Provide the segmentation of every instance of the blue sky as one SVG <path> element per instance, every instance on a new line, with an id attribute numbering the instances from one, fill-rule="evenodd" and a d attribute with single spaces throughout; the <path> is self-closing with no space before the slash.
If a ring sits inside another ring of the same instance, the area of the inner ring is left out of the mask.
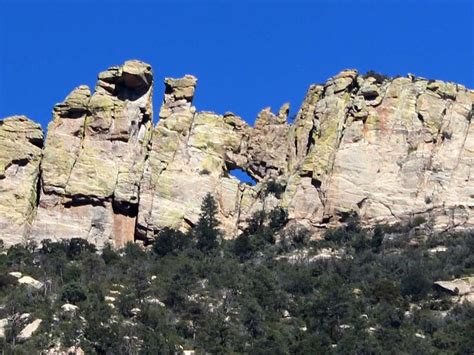
<path id="1" fill-rule="evenodd" d="M 301 1 L 153 1 L 116 2 L 108 1 L 0 1 L 0 117 L 16 114 L 24 114 L 46 127 L 54 104 L 61 101 L 75 87 L 81 84 L 93 86 L 98 72 L 128 59 L 140 59 L 153 65 L 155 76 L 155 112 L 161 102 L 164 77 L 192 74 L 199 78 L 195 103 L 198 109 L 218 112 L 233 111 L 252 123 L 258 112 L 267 105 L 276 109 L 287 100 L 292 104 L 290 115 L 296 113 L 309 84 L 323 81 L 345 68 L 355 68 L 362 72 L 372 69 L 390 75 L 405 75 L 410 72 L 420 76 L 458 82 L 474 89 L 474 38 L 472 1 Z"/>

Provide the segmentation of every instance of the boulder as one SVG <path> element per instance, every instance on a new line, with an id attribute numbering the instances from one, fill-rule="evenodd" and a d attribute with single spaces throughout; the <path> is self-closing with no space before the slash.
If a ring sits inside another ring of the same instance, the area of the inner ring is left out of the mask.
<path id="1" fill-rule="evenodd" d="M 437 281 L 433 284 L 437 287 L 445 291 L 454 296 L 454 300 L 458 303 L 462 303 L 466 302 L 474 305 L 474 276 L 470 276 L 449 281 Z"/>
<path id="2" fill-rule="evenodd" d="M 62 350 L 58 347 L 56 348 L 50 349 L 44 352 L 45 355 L 85 355 L 85 353 L 82 349 L 81 347 L 72 346 L 66 350 Z"/>
<path id="3" fill-rule="evenodd" d="M 22 276 L 22 277 L 18 279 L 18 283 L 26 285 L 36 289 L 40 289 L 43 287 L 43 283 L 29 276 Z"/>
<path id="4" fill-rule="evenodd" d="M 42 322 L 42 320 L 40 319 L 36 319 L 24 327 L 16 338 L 18 342 L 23 342 L 29 339 L 37 330 L 40 326 Z"/>
<path id="5" fill-rule="evenodd" d="M 61 306 L 62 311 L 69 313 L 73 313 L 77 311 L 80 308 L 77 306 L 72 304 L 68 304 L 66 303 Z"/>
<path id="6" fill-rule="evenodd" d="M 9 322 L 7 318 L 3 318 L 5 319 L 0 319 L 0 338 L 5 338 L 5 332 L 7 325 L 8 327 L 8 322 Z"/>

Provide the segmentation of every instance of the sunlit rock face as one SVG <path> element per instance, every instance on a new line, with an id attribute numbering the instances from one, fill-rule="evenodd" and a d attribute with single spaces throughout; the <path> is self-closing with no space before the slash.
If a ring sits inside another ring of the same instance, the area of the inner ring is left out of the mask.
<path id="1" fill-rule="evenodd" d="M 198 81 L 192 75 L 165 79 L 164 96 L 154 128 L 152 104 L 153 76 L 150 65 L 137 61 L 130 61 L 100 73 L 94 93 L 86 86 L 77 87 L 62 103 L 55 106 L 43 151 L 41 129 L 29 120 L 18 116 L 1 121 L 0 184 L 0 223 L 4 228 L 3 240 L 10 244 L 26 240 L 84 238 L 100 246 L 110 243 L 118 247 L 137 239 L 149 242 L 158 230 L 167 227 L 187 230 L 197 223 L 202 199 L 208 192 L 214 196 L 218 205 L 221 227 L 226 237 L 237 236 L 254 212 L 281 207 L 287 210 L 291 223 L 304 225 L 317 235 L 328 227 L 340 225 L 351 215 L 358 215 L 364 224 L 401 222 L 417 216 L 425 217 L 435 229 L 472 228 L 474 224 L 474 185 L 471 175 L 474 158 L 474 140 L 471 126 L 474 92 L 460 85 L 410 76 L 391 79 L 376 74 L 360 75 L 354 70 L 345 70 L 322 84 L 311 85 L 293 123 L 288 122 L 290 106 L 284 103 L 277 113 L 266 107 L 260 112 L 253 127 L 232 113 L 199 112 L 192 104 Z M 237 167 L 245 171 L 257 182 L 254 186 L 241 182 L 229 173 Z"/>
<path id="2" fill-rule="evenodd" d="M 23 116 L 13 116 L 0 120 L 0 237 L 7 246 L 25 241 L 24 237 L 28 232 L 34 217 L 37 203 L 39 170 L 42 153 L 43 139 L 43 133 L 40 126 Z"/>
<path id="3" fill-rule="evenodd" d="M 54 240 L 74 237 L 83 238 L 100 246 L 107 243 L 119 246 L 134 239 L 135 222 L 139 204 L 139 188 L 143 173 L 145 159 L 148 152 L 152 126 L 152 92 L 153 76 L 150 65 L 137 61 L 129 61 L 118 67 L 112 67 L 99 75 L 95 91 L 92 95 L 88 87 L 81 86 L 73 90 L 65 101 L 55 106 L 52 121 L 49 125 L 41 169 L 41 188 L 42 192 L 35 221 L 29 237 L 34 240 L 49 238 Z"/>
<path id="4" fill-rule="evenodd" d="M 296 149 L 293 160 L 296 176 L 292 176 L 287 198 L 287 205 L 295 218 L 301 218 L 308 210 L 307 194 L 313 194 L 311 209 L 315 212 L 309 218 L 313 224 L 336 224 L 350 213 L 356 213 L 364 223 L 388 223 L 406 220 L 415 215 L 425 216 L 438 230 L 462 226 L 469 227 L 473 226 L 474 186 L 470 173 L 474 160 L 473 137 L 471 122 L 474 94 L 460 85 L 411 77 L 388 80 L 378 77 L 361 77 L 354 71 L 344 71 L 320 87 L 311 87 L 293 126 L 296 148 L 307 142 L 305 155 Z M 311 178 L 313 190 L 307 182 Z M 305 201 L 300 209 L 301 199 Z"/>

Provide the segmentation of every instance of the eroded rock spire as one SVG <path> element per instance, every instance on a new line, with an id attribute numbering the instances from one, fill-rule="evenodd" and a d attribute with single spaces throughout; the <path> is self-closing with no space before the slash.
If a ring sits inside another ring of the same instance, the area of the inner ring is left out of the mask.
<path id="1" fill-rule="evenodd" d="M 134 241 L 135 221 L 138 209 L 140 184 L 151 135 L 152 121 L 152 91 L 153 77 L 150 65 L 137 61 L 129 61 L 118 67 L 111 67 L 107 71 L 100 73 L 95 91 L 92 95 L 87 87 L 81 86 L 75 89 L 63 103 L 56 105 L 53 114 L 53 120 L 48 127 L 48 132 L 41 169 L 42 183 L 42 192 L 35 221 L 29 237 L 35 240 L 80 237 L 100 245 L 109 243 L 120 246 L 129 241 Z"/>

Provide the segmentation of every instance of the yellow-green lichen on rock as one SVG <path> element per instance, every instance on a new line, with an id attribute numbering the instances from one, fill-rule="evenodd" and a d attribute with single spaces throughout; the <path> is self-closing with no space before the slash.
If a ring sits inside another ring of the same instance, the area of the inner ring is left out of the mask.
<path id="1" fill-rule="evenodd" d="M 34 217 L 36 207 L 37 187 L 39 176 L 39 168 L 42 154 L 43 134 L 40 126 L 24 116 L 13 116 L 0 120 L 0 232 L 0 237 L 7 246 L 23 241 Z"/>
<path id="2" fill-rule="evenodd" d="M 85 85 L 77 88 L 60 104 L 55 107 L 55 118 L 49 129 L 45 152 L 45 161 L 42 165 L 43 189 L 47 193 L 40 198 L 40 205 L 31 235 L 38 240 L 45 238 L 52 233 L 58 238 L 77 237 L 89 240 L 96 239 L 98 234 L 103 233 L 103 241 L 114 241 L 113 234 L 120 235 L 116 241 L 120 243 L 134 239 L 133 233 L 134 217 L 130 217 L 128 211 L 136 209 L 139 201 L 139 187 L 145 168 L 145 162 L 151 137 L 152 123 L 152 85 L 153 81 L 151 67 L 145 63 L 134 60 L 125 62 L 121 67 L 112 67 L 99 75 L 95 93 L 91 96 Z M 59 227 L 56 221 L 51 221 L 51 209 L 56 209 L 59 215 L 64 214 L 64 223 L 70 224 L 71 235 L 62 223 Z M 115 215 L 122 213 L 127 215 L 122 218 Z"/>
<path id="3" fill-rule="evenodd" d="M 119 247 L 139 238 L 148 244 L 163 227 L 187 230 L 197 223 L 203 198 L 210 192 L 217 202 L 220 225 L 225 237 L 234 237 L 244 230 L 253 214 L 263 210 L 268 213 L 277 206 L 287 210 L 291 225 L 303 226 L 316 236 L 325 228 L 341 225 L 348 214 L 357 213 L 362 223 L 393 223 L 403 221 L 414 215 L 427 217 L 436 229 L 472 228 L 474 224 L 474 186 L 471 172 L 474 159 L 474 129 L 472 124 L 474 92 L 461 85 L 408 76 L 393 79 L 371 72 L 361 76 L 354 70 L 345 70 L 320 85 L 311 85 L 293 123 L 289 122 L 290 106 L 287 102 L 274 112 L 269 107 L 260 112 L 253 127 L 233 113 L 200 112 L 192 105 L 198 79 L 190 75 L 165 79 L 163 100 L 159 113 L 159 122 L 153 127 L 153 74 L 150 65 L 133 59 L 100 73 L 93 94 L 85 84 L 77 87 L 60 103 L 55 105 L 44 148 L 41 128 L 25 117 L 15 116 L 0 121 L 0 235 L 9 245 L 24 240 L 83 238 L 100 246 L 111 243 Z M 235 168 L 248 173 L 256 183 L 244 183 L 232 175 Z"/>

